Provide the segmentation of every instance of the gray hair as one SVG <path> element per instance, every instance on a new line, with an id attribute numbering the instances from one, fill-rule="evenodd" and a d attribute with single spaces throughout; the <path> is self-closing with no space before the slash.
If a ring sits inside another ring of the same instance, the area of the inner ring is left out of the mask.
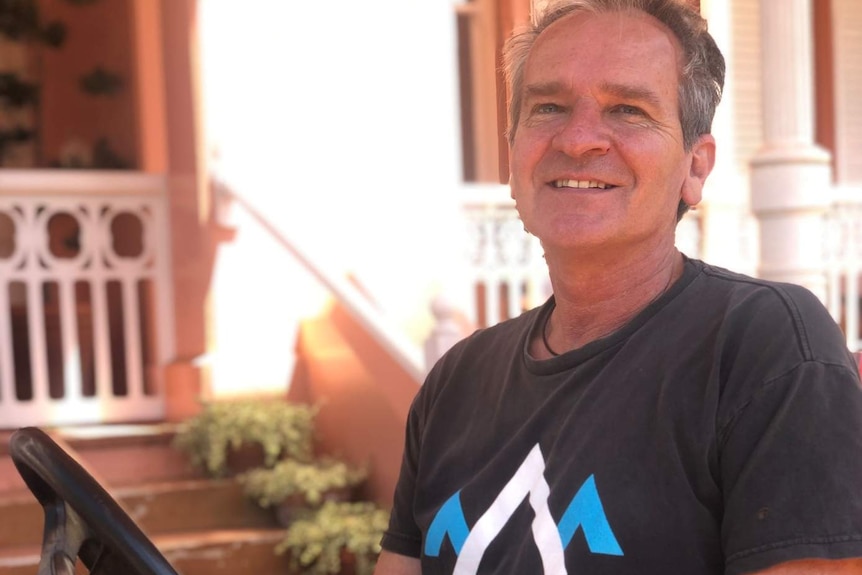
<path id="1" fill-rule="evenodd" d="M 526 30 L 514 35 L 506 42 L 503 53 L 505 74 L 509 93 L 509 116 L 508 139 L 512 143 L 518 125 L 523 88 L 525 63 L 538 36 L 553 23 L 565 16 L 577 12 L 603 13 L 639 10 L 654 17 L 670 29 L 681 45 L 683 56 L 678 89 L 679 111 L 684 147 L 688 152 L 701 135 L 710 133 L 712 121 L 723 90 L 725 71 L 724 58 L 707 29 L 706 21 L 685 0 L 555 0 L 534 19 Z"/>

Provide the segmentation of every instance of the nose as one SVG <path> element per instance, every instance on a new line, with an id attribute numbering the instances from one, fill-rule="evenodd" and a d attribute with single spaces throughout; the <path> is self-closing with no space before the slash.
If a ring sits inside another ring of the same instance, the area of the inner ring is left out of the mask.
<path id="1" fill-rule="evenodd" d="M 597 106 L 582 103 L 573 108 L 566 122 L 560 126 L 559 131 L 554 135 L 553 146 L 561 152 L 572 157 L 579 157 L 587 155 L 603 155 L 609 151 L 611 144 L 611 134 L 603 119 L 601 111 Z"/>

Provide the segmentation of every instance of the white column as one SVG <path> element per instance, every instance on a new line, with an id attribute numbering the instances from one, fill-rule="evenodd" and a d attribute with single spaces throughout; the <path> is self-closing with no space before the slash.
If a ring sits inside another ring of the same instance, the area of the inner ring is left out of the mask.
<path id="1" fill-rule="evenodd" d="M 700 0 L 701 15 L 707 19 L 710 32 L 724 56 L 727 69 L 722 99 L 716 111 L 711 130 L 717 142 L 716 164 L 705 186 L 703 201 L 697 209 L 700 220 L 699 225 L 691 213 L 678 226 L 678 247 L 690 256 L 702 258 L 710 263 L 745 273 L 755 273 L 751 256 L 743 243 L 748 240 L 744 227 L 749 207 L 748 203 L 747 174 L 740 173 L 734 151 L 737 140 L 733 117 L 739 113 L 735 101 L 734 70 L 736 65 L 733 60 L 734 52 L 733 9 L 734 5 L 726 0 Z M 691 234 L 688 239 L 699 239 L 699 245 L 689 247 L 686 252 L 685 233 L 687 223 L 690 227 L 699 227 L 701 237 Z"/>
<path id="2" fill-rule="evenodd" d="M 760 254 L 759 275 L 764 278 L 801 284 L 825 301 L 825 287 L 823 219 L 831 200 L 831 180 L 830 153 L 814 144 L 813 52 L 811 0 L 761 0 L 764 146 L 752 160 L 752 207 L 760 223 Z"/>

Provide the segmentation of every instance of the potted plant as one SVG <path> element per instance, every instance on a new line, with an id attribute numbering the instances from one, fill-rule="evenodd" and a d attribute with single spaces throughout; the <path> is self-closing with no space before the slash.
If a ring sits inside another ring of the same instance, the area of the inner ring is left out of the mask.
<path id="1" fill-rule="evenodd" d="M 319 575 L 338 574 L 371 575 L 380 551 L 380 541 L 388 523 L 388 513 L 371 502 L 344 503 L 326 502 L 312 515 L 293 523 L 286 533 L 284 539 L 276 546 L 276 554 L 289 553 L 292 567 L 304 573 Z"/>
<path id="2" fill-rule="evenodd" d="M 272 467 L 281 456 L 309 462 L 313 453 L 313 421 L 317 411 L 316 407 L 279 400 L 246 399 L 241 400 L 206 403 L 201 413 L 183 423 L 174 439 L 174 446 L 190 455 L 193 464 L 202 467 L 211 475 L 216 477 L 245 470 L 230 462 L 231 454 L 249 450 L 256 451 L 258 460 L 244 468 L 259 466 Z"/>
<path id="3" fill-rule="evenodd" d="M 281 460 L 272 468 L 253 469 L 239 476 L 245 494 L 263 507 L 275 507 L 278 521 L 285 526 L 292 522 L 297 508 L 316 508 L 326 501 L 352 501 L 356 488 L 367 478 L 367 469 L 355 467 L 335 458 L 325 457 L 315 461 L 308 462 L 292 459 Z"/>

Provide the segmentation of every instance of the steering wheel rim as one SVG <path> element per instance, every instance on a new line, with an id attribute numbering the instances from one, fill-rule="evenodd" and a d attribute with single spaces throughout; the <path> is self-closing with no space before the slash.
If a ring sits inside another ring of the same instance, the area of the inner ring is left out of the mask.
<path id="1" fill-rule="evenodd" d="M 175 570 L 129 516 L 95 479 L 41 429 L 27 426 L 14 432 L 10 439 L 10 453 L 15 466 L 29 488 L 44 509 L 45 521 L 39 575 L 73 575 L 75 561 L 78 556 L 91 573 L 125 573 L 141 575 L 178 575 Z"/>

